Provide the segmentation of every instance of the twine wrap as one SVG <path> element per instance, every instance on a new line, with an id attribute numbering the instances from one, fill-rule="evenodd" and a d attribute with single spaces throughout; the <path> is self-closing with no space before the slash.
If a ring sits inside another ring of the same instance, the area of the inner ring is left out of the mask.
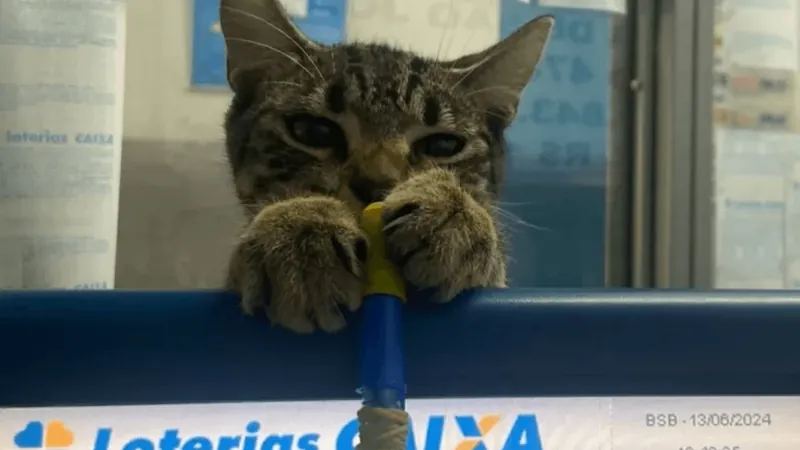
<path id="1" fill-rule="evenodd" d="M 409 417 L 406 411 L 395 409 L 364 406 L 358 412 L 360 442 L 356 448 L 360 450 L 406 450 L 407 444 Z"/>

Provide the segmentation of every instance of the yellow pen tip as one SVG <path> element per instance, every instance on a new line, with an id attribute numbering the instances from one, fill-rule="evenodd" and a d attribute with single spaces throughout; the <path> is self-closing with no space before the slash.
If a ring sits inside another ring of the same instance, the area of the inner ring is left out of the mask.
<path id="1" fill-rule="evenodd" d="M 382 221 L 381 217 L 383 209 L 383 204 L 379 202 L 368 205 L 363 211 L 362 214 L 362 224 L 369 226 L 380 226 L 382 229 Z"/>
<path id="2" fill-rule="evenodd" d="M 370 248 L 366 266 L 367 279 L 365 286 L 365 294 L 384 294 L 393 295 L 405 301 L 406 297 L 404 282 L 394 266 L 387 258 L 384 239 L 382 217 L 383 205 L 379 203 L 372 203 L 362 211 L 362 227 L 366 234 Z"/>

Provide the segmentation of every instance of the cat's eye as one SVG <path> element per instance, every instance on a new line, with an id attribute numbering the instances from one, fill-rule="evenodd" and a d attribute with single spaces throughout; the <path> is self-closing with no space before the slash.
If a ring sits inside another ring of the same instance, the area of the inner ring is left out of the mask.
<path id="1" fill-rule="evenodd" d="M 464 139 L 456 135 L 445 133 L 436 133 L 417 140 L 413 145 L 413 150 L 431 157 L 442 158 L 451 157 L 462 151 L 465 145 Z"/>
<path id="2" fill-rule="evenodd" d="M 297 114 L 286 118 L 286 127 L 291 137 L 299 143 L 314 148 L 331 148 L 339 146 L 343 144 L 345 139 L 342 129 L 334 122 L 328 119 L 307 114 Z"/>

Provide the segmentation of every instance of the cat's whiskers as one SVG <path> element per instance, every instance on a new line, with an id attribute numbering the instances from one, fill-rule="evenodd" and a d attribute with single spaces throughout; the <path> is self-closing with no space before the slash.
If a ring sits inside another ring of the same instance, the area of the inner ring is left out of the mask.
<path id="1" fill-rule="evenodd" d="M 538 226 L 524 220 L 515 214 L 503 208 L 497 204 L 492 205 L 492 209 L 496 212 L 498 216 L 506 219 L 510 221 L 510 225 L 520 225 L 539 231 L 552 231 L 550 228 Z M 505 223 L 501 221 L 500 223 Z"/>
<path id="2" fill-rule="evenodd" d="M 450 26 L 453 22 L 452 23 L 452 18 L 455 7 L 455 0 L 450 0 L 448 11 L 448 18 L 447 23 L 442 32 L 441 38 L 437 48 L 436 60 L 439 60 L 441 51 L 445 38 L 450 30 Z M 452 39 L 448 45 L 448 51 L 452 42 L 452 41 Z"/>
<path id="3" fill-rule="evenodd" d="M 517 202 L 499 201 L 494 202 L 499 205 L 520 206 L 529 206 L 534 205 L 541 204 L 541 202 L 525 201 L 527 202 Z"/>
<path id="4" fill-rule="evenodd" d="M 283 81 L 277 80 L 279 81 L 270 81 L 263 83 L 266 85 L 284 85 L 300 87 L 302 88 L 303 86 L 302 84 L 295 82 L 287 81 Z"/>
<path id="5" fill-rule="evenodd" d="M 518 101 L 520 98 L 519 91 L 510 87 L 506 86 L 489 86 L 484 88 L 473 90 L 463 95 L 464 97 L 468 98 L 474 95 L 485 92 L 498 90 L 505 91 L 509 93 Z"/>
<path id="6" fill-rule="evenodd" d="M 477 112 L 492 116 L 503 120 L 508 120 L 508 117 L 504 115 L 500 114 L 495 111 L 487 110 L 477 110 Z"/>
<path id="7" fill-rule="evenodd" d="M 462 48 L 459 54 L 464 54 L 474 36 L 475 36 L 476 32 L 474 28 L 468 39 L 463 42 Z M 455 61 L 451 64 L 450 68 L 452 69 L 454 67 Z M 449 47 L 448 50 L 449 52 Z"/>
<path id="8" fill-rule="evenodd" d="M 505 49 L 501 48 L 494 53 L 488 55 L 482 60 L 474 65 L 462 75 L 462 76 L 455 84 L 450 87 L 450 94 L 465 80 L 476 70 L 481 67 L 489 61 L 494 59 L 502 53 Z"/>
<path id="9" fill-rule="evenodd" d="M 483 61 L 478 63 L 463 74 L 454 84 L 449 87 L 448 92 L 452 94 L 459 85 L 465 80 L 478 68 L 484 64 L 488 59 Z"/>
<path id="10" fill-rule="evenodd" d="M 226 37 L 225 40 L 227 42 L 240 42 L 253 45 L 258 47 L 265 48 L 283 56 L 295 64 L 313 78 L 317 77 L 310 71 L 300 62 L 295 58 L 290 55 L 275 48 L 266 44 L 260 43 L 256 41 L 240 38 L 234 38 Z"/>
<path id="11" fill-rule="evenodd" d="M 321 81 L 325 81 L 325 78 L 317 64 L 313 60 L 309 54 L 301 44 L 294 39 L 287 33 L 267 20 L 242 10 L 223 6 L 222 8 L 241 15 L 266 25 L 270 27 L 281 34 L 289 40 L 304 54 L 308 61 L 313 67 L 319 75 Z"/>

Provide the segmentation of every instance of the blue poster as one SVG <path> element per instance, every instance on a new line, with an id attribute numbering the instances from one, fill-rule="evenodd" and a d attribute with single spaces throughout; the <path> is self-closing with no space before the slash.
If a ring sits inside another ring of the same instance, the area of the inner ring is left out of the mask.
<path id="1" fill-rule="evenodd" d="M 542 7 L 536 1 L 502 0 L 501 19 L 501 35 L 505 37 L 529 20 L 539 15 L 550 14 L 556 17 L 556 23 L 544 57 L 540 62 L 531 85 L 524 91 L 517 119 L 507 133 L 509 150 L 506 188 L 502 206 L 508 213 L 508 228 L 511 232 L 510 282 L 514 286 L 539 287 L 602 287 L 604 281 L 606 187 L 605 182 L 609 134 L 608 127 L 611 74 L 611 14 L 606 12 Z"/>
<path id="2" fill-rule="evenodd" d="M 219 0 L 194 0 L 193 40 L 192 51 L 191 82 L 193 87 L 227 87 L 225 59 L 225 47 L 219 24 Z M 303 32 L 315 41 L 325 44 L 330 44 L 342 41 L 345 35 L 346 0 L 306 0 L 308 3 L 306 13 L 303 17 L 294 17 L 295 22 Z"/>

